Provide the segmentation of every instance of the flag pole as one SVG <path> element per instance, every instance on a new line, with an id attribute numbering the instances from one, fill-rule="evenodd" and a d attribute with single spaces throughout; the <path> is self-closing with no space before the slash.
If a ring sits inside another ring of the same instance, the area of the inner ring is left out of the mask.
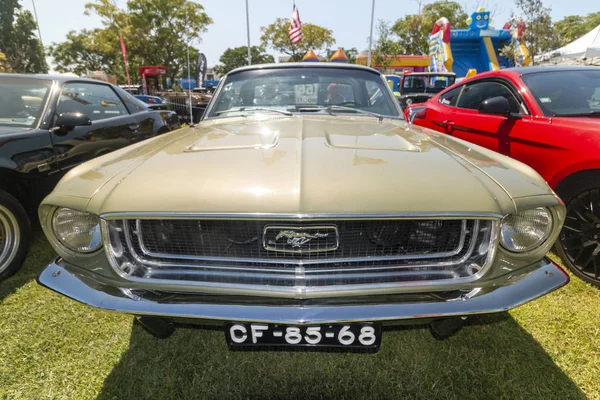
<path id="1" fill-rule="evenodd" d="M 128 86 L 128 89 L 131 95 L 131 83 L 129 71 L 127 58 L 126 53 L 126 46 L 121 32 L 119 32 L 120 42 L 123 57 L 126 74 Z"/>
<path id="2" fill-rule="evenodd" d="M 251 56 L 250 37 L 249 16 L 249 11 L 248 0 L 245 1 L 246 5 L 246 13 L 247 33 L 247 48 L 248 52 L 247 57 L 248 61 L 248 65 L 251 65 L 252 61 L 251 60 Z"/>
<path id="3" fill-rule="evenodd" d="M 371 67 L 372 47 L 372 40 L 373 32 L 374 18 L 375 0 L 372 0 L 371 22 L 370 27 L 369 43 L 368 48 L 368 54 L 367 67 Z"/>

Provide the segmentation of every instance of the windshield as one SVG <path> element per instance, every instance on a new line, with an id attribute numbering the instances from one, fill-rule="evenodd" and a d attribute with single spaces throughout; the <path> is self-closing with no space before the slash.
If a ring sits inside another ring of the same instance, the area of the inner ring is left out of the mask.
<path id="1" fill-rule="evenodd" d="M 522 79 L 528 87 L 535 98 L 545 116 L 555 116 L 575 114 L 575 115 L 596 113 L 600 112 L 600 70 L 583 70 L 573 70 L 557 71 L 529 74 L 524 75 Z"/>
<path id="2" fill-rule="evenodd" d="M 242 71 L 228 76 L 214 101 L 208 117 L 227 117 L 252 113 L 282 112 L 286 113 L 309 112 L 331 114 L 335 105 L 335 115 L 344 113 L 375 113 L 380 115 L 396 117 L 400 116 L 394 104 L 394 100 L 380 75 L 366 70 L 346 68 L 292 67 Z"/>
<path id="3" fill-rule="evenodd" d="M 0 125 L 5 125 L 27 127 L 31 127 L 36 126 L 45 103 L 48 94 L 52 85 L 52 81 L 19 77 L 0 76 Z"/>
<path id="4" fill-rule="evenodd" d="M 438 93 L 455 83 L 455 76 L 435 75 L 415 75 L 409 74 L 405 76 L 402 88 L 402 93 Z"/>

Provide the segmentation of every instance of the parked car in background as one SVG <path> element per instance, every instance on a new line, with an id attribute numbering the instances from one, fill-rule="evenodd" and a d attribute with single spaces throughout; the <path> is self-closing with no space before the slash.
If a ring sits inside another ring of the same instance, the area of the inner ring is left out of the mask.
<path id="1" fill-rule="evenodd" d="M 414 123 L 485 147 L 526 163 L 540 173 L 566 204 L 568 213 L 566 222 L 557 243 L 557 251 L 565 263 L 574 274 L 595 285 L 600 286 L 600 67 L 527 67 L 484 73 L 463 81 L 436 96 L 422 106 L 406 112 L 415 112 Z"/>
<path id="2" fill-rule="evenodd" d="M 568 283 L 568 275 L 544 257 L 558 235 L 564 219 L 565 206 L 536 172 L 518 161 L 436 132 L 408 126 L 385 78 L 376 70 L 351 64 L 321 63 L 287 63 L 244 67 L 226 74 L 200 123 L 83 164 L 67 175 L 39 207 L 40 220 L 49 241 L 60 256 L 39 275 L 38 283 L 90 306 L 133 314 L 148 331 L 161 338 L 171 334 L 178 318 L 221 325 L 231 347 L 276 346 L 309 346 L 378 349 L 384 324 L 429 322 L 433 333 L 444 338 L 456 331 L 470 314 L 501 312 L 534 299 Z"/>
<path id="3" fill-rule="evenodd" d="M 401 95 L 400 93 L 400 89 L 401 75 L 385 75 L 388 84 L 392 90 L 393 93 L 395 97 L 399 100 Z"/>
<path id="4" fill-rule="evenodd" d="M 123 147 L 180 127 L 176 115 L 171 111 L 150 111 L 147 106 L 116 86 L 101 81 L 65 76 L 0 74 L 0 280 L 15 272 L 20 266 L 28 249 L 30 237 L 30 219 L 43 197 L 47 195 L 62 176 L 72 168 L 84 162 Z M 100 178 L 90 174 L 87 179 L 93 180 Z"/>
<path id="5" fill-rule="evenodd" d="M 142 95 L 134 95 L 134 97 L 143 102 L 147 104 L 167 104 L 166 100 L 158 96 Z"/>
<path id="6" fill-rule="evenodd" d="M 119 87 L 127 92 L 132 95 L 137 95 L 141 94 L 141 86 L 137 85 L 119 85 Z"/>
<path id="7" fill-rule="evenodd" d="M 400 106 L 403 108 L 412 104 L 421 103 L 425 102 L 438 93 L 455 83 L 455 74 L 450 72 L 407 72 L 402 75 L 399 85 L 399 98 Z"/>
<path id="8" fill-rule="evenodd" d="M 166 101 L 171 110 L 175 111 L 182 123 L 194 123 L 199 122 L 203 114 L 212 95 L 204 89 L 195 89 L 190 93 L 189 91 L 179 92 L 169 91 L 155 93 L 165 101 Z"/>

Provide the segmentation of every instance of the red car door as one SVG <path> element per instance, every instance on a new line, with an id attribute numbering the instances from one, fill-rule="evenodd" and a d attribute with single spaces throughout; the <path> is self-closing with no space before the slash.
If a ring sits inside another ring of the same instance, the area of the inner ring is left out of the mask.
<path id="1" fill-rule="evenodd" d="M 431 129 L 450 134 L 452 130 L 451 122 L 453 119 L 456 103 L 459 94 L 462 89 L 462 85 L 445 93 L 439 97 L 435 97 L 423 104 L 427 109 L 418 116 L 415 120 L 415 124 Z M 420 107 L 417 104 L 415 108 Z"/>
<path id="2" fill-rule="evenodd" d="M 522 130 L 530 123 L 531 119 L 527 112 L 522 100 L 507 82 L 497 79 L 477 80 L 463 85 L 457 99 L 453 115 L 448 116 L 445 130 L 454 136 L 510 156 L 510 140 L 511 136 Z M 512 117 L 482 113 L 478 111 L 481 104 L 485 101 L 496 97 L 504 97 L 508 102 Z"/>

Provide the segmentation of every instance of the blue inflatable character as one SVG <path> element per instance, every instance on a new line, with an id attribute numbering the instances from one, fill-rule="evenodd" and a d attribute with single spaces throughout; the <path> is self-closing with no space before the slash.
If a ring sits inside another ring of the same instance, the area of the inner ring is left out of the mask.
<path id="1" fill-rule="evenodd" d="M 481 8 L 474 12 L 471 16 L 467 21 L 469 24 L 469 30 L 485 30 L 489 29 L 490 19 L 490 11 L 484 11 Z"/>

